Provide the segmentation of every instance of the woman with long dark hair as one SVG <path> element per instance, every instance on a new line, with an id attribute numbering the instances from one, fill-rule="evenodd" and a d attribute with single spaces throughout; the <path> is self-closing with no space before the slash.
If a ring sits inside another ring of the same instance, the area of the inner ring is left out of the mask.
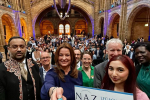
<path id="1" fill-rule="evenodd" d="M 109 61 L 106 67 L 106 73 L 102 82 L 102 84 L 101 88 L 104 89 L 112 90 L 116 91 L 123 92 L 133 93 L 134 99 L 135 100 L 149 100 L 149 99 L 146 94 L 136 87 L 136 76 L 135 67 L 131 59 L 127 56 L 123 55 L 118 55 L 120 56 L 115 56 L 109 60 Z"/>

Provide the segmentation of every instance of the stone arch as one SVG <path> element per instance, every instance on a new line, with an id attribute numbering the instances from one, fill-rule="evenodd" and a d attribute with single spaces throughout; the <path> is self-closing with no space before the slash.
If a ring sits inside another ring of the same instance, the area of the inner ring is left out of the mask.
<path id="1" fill-rule="evenodd" d="M 10 16 L 12 15 L 10 15 L 6 13 L 7 14 L 4 14 L 1 16 L 3 28 L 4 32 L 3 30 L 4 34 L 1 36 L 3 37 L 5 42 L 8 43 L 8 41 L 12 36 L 16 36 L 17 34 L 15 32 L 15 26 L 13 18 Z"/>
<path id="2" fill-rule="evenodd" d="M 103 36 L 104 32 L 104 17 L 101 17 L 99 20 L 99 30 L 101 31 L 99 31 L 102 36 Z"/>
<path id="3" fill-rule="evenodd" d="M 149 1 L 144 0 L 146 1 L 141 1 L 136 3 L 135 6 L 129 6 L 129 10 L 127 15 L 127 19 L 133 18 L 130 16 L 135 15 L 133 14 L 137 12 L 143 7 L 150 7 L 150 5 Z"/>
<path id="4" fill-rule="evenodd" d="M 120 15 L 117 13 L 113 13 L 109 20 L 108 21 L 109 28 L 108 29 L 108 33 L 109 37 L 113 36 L 113 37 L 117 38 L 117 37 L 119 34 L 118 35 L 119 31 L 119 24 L 118 26 L 119 22 Z M 117 22 L 117 23 L 114 22 L 118 21 Z"/>
<path id="5" fill-rule="evenodd" d="M 32 10 L 32 15 L 33 21 L 32 19 L 33 26 L 32 24 L 33 28 L 33 34 L 35 37 L 35 24 L 38 17 L 44 10 L 52 6 L 53 4 L 53 0 L 49 1 L 45 0 L 47 1 L 43 1 L 39 2 L 38 6 L 37 4 L 33 6 L 32 5 L 31 12 Z M 90 20 L 91 24 L 91 32 L 94 37 L 94 11 L 93 6 L 87 3 L 86 2 L 86 6 L 84 1 L 73 1 L 72 0 L 71 5 L 78 7 L 80 9 L 81 9 L 86 13 Z"/>
<path id="6" fill-rule="evenodd" d="M 40 24 L 40 29 L 41 35 L 52 34 L 54 34 L 54 27 L 53 23 L 49 20 L 43 20 Z"/>
<path id="7" fill-rule="evenodd" d="M 150 8 L 150 5 L 146 3 L 142 4 L 141 3 L 135 7 L 134 8 L 129 15 L 127 21 L 127 35 L 126 33 L 127 37 L 126 35 L 127 39 L 129 39 L 130 42 L 131 40 L 132 30 L 132 26 L 135 18 L 138 12 L 144 8 L 145 7 L 146 7 Z"/>
<path id="8" fill-rule="evenodd" d="M 88 24 L 86 20 L 82 19 L 78 19 L 77 21 L 76 19 L 75 26 L 75 31 L 80 30 L 79 34 L 80 33 L 83 31 L 85 32 L 84 35 L 87 35 L 88 33 L 87 24 Z M 81 22 L 81 27 L 84 27 L 80 29 L 78 29 L 76 25 L 77 25 L 78 22 Z M 77 34 L 75 35 L 80 35 L 78 34 Z M 84 24 L 85 22 L 85 26 Z M 77 31 L 76 33 L 78 33 Z"/>
<path id="9" fill-rule="evenodd" d="M 75 35 L 75 26 L 76 22 L 78 22 L 80 20 L 84 20 L 88 23 L 87 24 L 89 23 L 86 19 L 80 18 L 77 19 L 73 21 L 75 22 L 71 23 L 72 31 L 72 36 Z"/>
<path id="10" fill-rule="evenodd" d="M 20 18 L 21 28 L 22 32 L 22 36 L 27 42 L 28 39 L 27 26 L 26 22 L 24 18 Z"/>

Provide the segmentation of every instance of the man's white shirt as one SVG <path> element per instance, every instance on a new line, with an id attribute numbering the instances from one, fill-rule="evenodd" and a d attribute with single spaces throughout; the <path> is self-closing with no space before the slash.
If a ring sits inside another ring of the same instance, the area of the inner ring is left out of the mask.
<path id="1" fill-rule="evenodd" d="M 80 60 L 77 64 L 77 69 L 80 68 Z"/>
<path id="2" fill-rule="evenodd" d="M 42 65 L 43 71 L 43 78 L 45 82 L 45 77 L 47 72 Z M 50 68 L 51 70 L 51 67 Z"/>

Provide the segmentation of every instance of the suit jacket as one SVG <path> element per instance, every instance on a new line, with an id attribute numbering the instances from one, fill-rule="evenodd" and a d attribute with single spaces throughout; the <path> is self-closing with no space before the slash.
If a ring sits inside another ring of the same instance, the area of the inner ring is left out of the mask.
<path id="1" fill-rule="evenodd" d="M 43 67 L 40 67 L 39 70 L 40 75 L 42 84 L 44 83 L 43 72 Z M 52 69 L 52 64 L 51 67 Z"/>
<path id="2" fill-rule="evenodd" d="M 9 58 L 11 59 L 1 64 L 0 65 L 0 100 L 23 100 L 23 95 L 22 82 L 23 82 L 20 69 L 19 65 L 17 61 L 11 58 Z M 41 80 L 39 74 L 39 68 L 37 64 L 36 63 L 29 60 L 26 60 L 26 65 L 29 71 L 28 73 L 30 73 L 33 84 L 35 100 L 41 100 L 40 95 L 40 91 L 42 84 L 41 85 Z"/>
<path id="3" fill-rule="evenodd" d="M 42 85 L 44 83 L 43 72 L 43 68 L 41 66 L 39 69 L 41 79 Z"/>
<path id="4" fill-rule="evenodd" d="M 135 55 L 133 50 L 132 60 L 134 63 L 135 59 Z M 130 50 L 127 56 L 130 58 L 131 52 Z"/>
<path id="5" fill-rule="evenodd" d="M 103 53 L 100 49 L 99 51 L 99 56 L 102 60 L 103 54 Z M 95 54 L 97 57 L 97 50 L 95 50 Z"/>
<path id="6" fill-rule="evenodd" d="M 108 60 L 105 61 L 95 66 L 94 71 L 94 87 L 97 88 L 101 88 L 101 83 L 105 74 L 105 68 L 108 62 Z"/>

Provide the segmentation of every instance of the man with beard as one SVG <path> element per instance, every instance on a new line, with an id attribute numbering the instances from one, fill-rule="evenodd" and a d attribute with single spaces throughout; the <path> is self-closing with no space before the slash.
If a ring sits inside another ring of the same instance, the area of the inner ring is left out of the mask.
<path id="1" fill-rule="evenodd" d="M 79 49 L 75 49 L 74 51 L 77 64 L 77 69 L 81 67 L 79 66 L 82 66 L 82 64 L 80 60 L 81 60 L 81 51 Z"/>
<path id="2" fill-rule="evenodd" d="M 0 65 L 0 100 L 41 100 L 40 95 L 40 91 L 42 83 L 39 75 L 39 69 L 38 65 L 30 60 L 25 59 L 26 49 L 26 44 L 25 40 L 21 37 L 13 37 L 9 39 L 8 44 L 8 49 L 10 53 L 10 59 L 1 64 Z"/>

